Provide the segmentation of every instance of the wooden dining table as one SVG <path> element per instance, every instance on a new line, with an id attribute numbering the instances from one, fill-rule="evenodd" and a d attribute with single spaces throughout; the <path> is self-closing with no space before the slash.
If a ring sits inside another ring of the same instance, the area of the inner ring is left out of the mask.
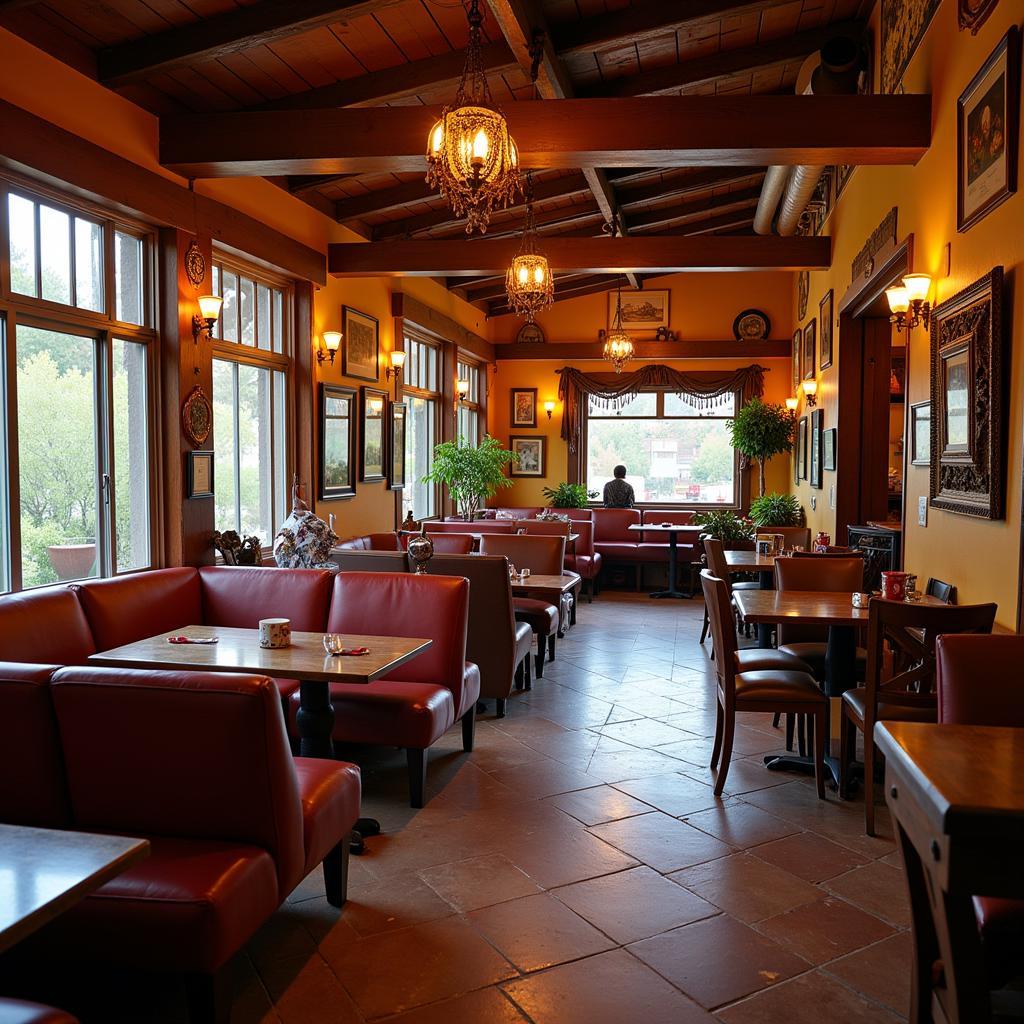
<path id="1" fill-rule="evenodd" d="M 679 533 L 690 534 L 696 539 L 706 528 L 700 525 L 686 524 L 658 523 L 660 524 L 632 524 L 627 528 L 629 532 L 641 534 L 641 541 L 646 533 L 666 535 L 668 539 L 669 551 L 667 589 L 650 593 L 649 598 L 692 598 L 694 593 L 685 594 L 677 589 L 678 561 L 678 537 Z"/>
<path id="2" fill-rule="evenodd" d="M 915 951 L 912 969 L 910 1024 L 928 1024 L 940 1020 L 949 1024 L 984 1024 L 994 1017 L 974 907 L 974 896 L 1024 900 L 1024 729 L 885 721 L 876 725 L 875 742 L 885 758 L 885 794 L 903 861 L 909 892 Z"/>
<path id="3" fill-rule="evenodd" d="M 549 574 L 532 574 L 527 577 L 518 576 L 511 577 L 511 588 L 513 595 L 547 600 L 555 606 L 559 608 L 561 595 L 568 593 L 580 587 L 582 582 L 581 578 L 577 573 Z M 570 615 L 570 625 L 575 625 L 578 600 L 574 601 Z"/>
<path id="4" fill-rule="evenodd" d="M 759 585 L 762 590 L 774 589 L 774 568 L 776 555 L 767 555 L 748 550 L 725 550 L 723 554 L 730 575 L 757 572 Z M 772 623 L 762 623 L 757 625 L 759 646 L 763 648 L 771 645 Z"/>

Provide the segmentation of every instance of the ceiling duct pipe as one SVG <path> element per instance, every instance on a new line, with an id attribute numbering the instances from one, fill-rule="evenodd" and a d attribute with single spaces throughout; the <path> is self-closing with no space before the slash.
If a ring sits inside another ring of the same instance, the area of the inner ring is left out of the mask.
<path id="1" fill-rule="evenodd" d="M 792 168 L 776 165 L 768 168 L 755 216 L 754 229 L 758 234 L 770 234 L 772 221 L 781 195 L 782 203 L 776 227 L 779 235 L 790 235 L 794 233 L 825 167 L 804 165 Z M 825 44 L 819 53 L 810 58 L 804 67 L 812 66 L 805 88 L 800 89 L 799 84 L 806 73 L 802 68 L 797 87 L 798 93 L 823 95 L 856 94 L 862 59 L 862 49 L 858 40 L 848 36 L 837 36 Z"/>

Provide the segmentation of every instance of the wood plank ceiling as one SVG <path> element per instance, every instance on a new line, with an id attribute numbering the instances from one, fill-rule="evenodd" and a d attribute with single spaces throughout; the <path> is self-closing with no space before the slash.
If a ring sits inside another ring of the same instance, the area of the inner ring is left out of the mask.
<path id="1" fill-rule="evenodd" d="M 441 105 L 450 99 L 462 67 L 468 27 L 461 0 L 106 0 L 0 0 L 0 24 L 157 114 L 367 106 Z M 489 80 L 496 101 L 659 95 L 747 95 L 792 93 L 800 65 L 833 33 L 860 29 L 870 0 L 532 0 L 482 0 Z M 574 238 L 600 235 L 614 215 L 622 235 L 749 235 L 764 170 L 750 167 L 605 169 L 569 167 L 535 173 L 536 213 L 542 236 Z M 275 179 L 282 186 L 372 241 L 464 239 L 463 227 L 417 173 L 324 174 Z M 506 312 L 502 282 L 494 277 L 452 279 L 448 284 L 495 315 Z M 568 271 L 556 276 L 556 299 L 615 288 L 618 275 Z M 525 209 L 519 205 L 493 215 L 487 238 L 507 238 L 521 231 Z M 543 49 L 534 85 L 526 45 L 539 29 Z"/>

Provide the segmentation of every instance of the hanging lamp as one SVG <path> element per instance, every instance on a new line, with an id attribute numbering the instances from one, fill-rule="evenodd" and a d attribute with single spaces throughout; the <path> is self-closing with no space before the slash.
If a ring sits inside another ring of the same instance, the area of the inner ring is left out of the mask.
<path id="1" fill-rule="evenodd" d="M 509 305 L 514 312 L 526 317 L 527 322 L 532 323 L 537 313 L 553 303 L 554 285 L 547 258 L 540 252 L 533 207 L 532 180 L 528 174 L 526 189 L 526 219 L 521 245 L 507 272 L 506 279 L 506 291 Z"/>
<path id="2" fill-rule="evenodd" d="M 625 366 L 634 355 L 634 344 L 630 335 L 622 326 L 621 297 L 621 280 L 617 290 L 616 310 L 612 325 L 606 335 L 603 350 L 603 357 L 612 364 L 616 373 L 621 373 Z"/>
<path id="3" fill-rule="evenodd" d="M 492 99 L 483 65 L 481 37 L 482 16 L 478 0 L 470 0 L 468 8 L 469 36 L 464 67 L 454 102 L 445 108 L 429 134 L 426 156 L 428 166 L 426 182 L 446 198 L 455 216 L 467 218 L 466 233 L 470 234 L 477 228 L 485 234 L 491 210 L 508 206 L 520 189 L 517 148 L 509 133 L 505 117 Z"/>

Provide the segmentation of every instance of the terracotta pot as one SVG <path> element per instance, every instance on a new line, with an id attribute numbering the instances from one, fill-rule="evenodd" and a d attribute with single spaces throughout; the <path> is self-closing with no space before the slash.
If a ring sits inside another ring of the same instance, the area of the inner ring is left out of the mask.
<path id="1" fill-rule="evenodd" d="M 60 581 L 84 578 L 88 576 L 96 559 L 96 543 L 89 544 L 75 544 L 48 546 L 47 551 L 50 562 Z"/>

